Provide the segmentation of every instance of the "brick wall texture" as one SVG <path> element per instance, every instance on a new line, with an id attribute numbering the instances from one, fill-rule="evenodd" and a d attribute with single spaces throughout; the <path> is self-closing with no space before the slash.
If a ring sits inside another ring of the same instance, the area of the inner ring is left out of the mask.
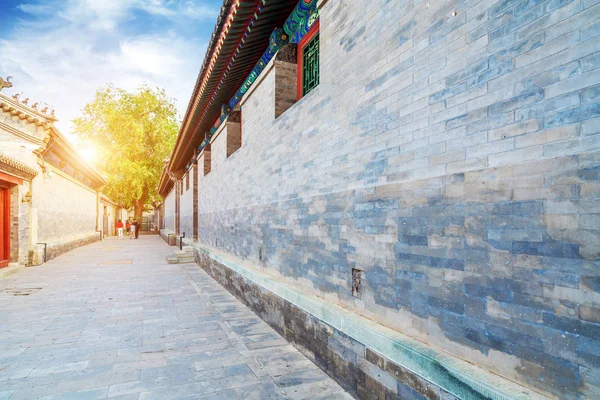
<path id="1" fill-rule="evenodd" d="M 186 185 L 186 177 L 184 176 L 182 180 L 182 191 L 180 199 L 180 211 L 181 215 L 180 236 L 185 232 L 186 238 L 191 238 L 193 235 L 193 220 L 194 222 L 193 213 L 193 171 L 191 168 L 188 173 L 189 175 L 189 186 Z"/>
<path id="2" fill-rule="evenodd" d="M 164 228 L 173 232 L 175 231 L 175 189 L 174 187 L 164 200 Z"/>
<path id="3" fill-rule="evenodd" d="M 478 365 L 557 398 L 600 398 L 600 69 L 600 3 L 596 0 L 559 0 L 371 1 L 329 0 L 320 11 L 320 85 L 278 117 L 274 116 L 277 67 L 269 71 L 242 104 L 242 147 L 226 160 L 216 156 L 225 152 L 224 143 L 215 142 L 211 174 L 198 177 L 199 240 L 263 266 L 265 271 Z M 351 296 L 352 268 L 363 270 L 361 298 Z M 171 200 L 165 200 L 166 227 L 172 226 Z"/>
<path id="4" fill-rule="evenodd" d="M 68 242 L 82 237 L 86 237 L 94 234 L 96 230 L 96 213 L 97 201 L 96 192 L 78 184 L 55 172 L 52 178 L 45 178 L 42 173 L 34 178 L 33 185 L 34 189 L 32 203 L 33 211 L 37 216 L 37 242 L 46 242 L 50 245 Z M 99 229 L 102 230 L 102 214 L 100 214 L 100 222 Z M 110 218 L 115 218 L 113 212 Z"/>

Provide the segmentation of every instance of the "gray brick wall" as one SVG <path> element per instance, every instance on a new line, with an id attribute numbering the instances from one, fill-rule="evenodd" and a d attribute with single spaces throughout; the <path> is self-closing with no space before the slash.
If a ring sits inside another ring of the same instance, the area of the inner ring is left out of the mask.
<path id="1" fill-rule="evenodd" d="M 164 221 L 164 225 L 165 229 L 175 232 L 175 188 L 173 188 L 169 194 L 165 197 L 164 202 L 164 208 L 165 212 Z"/>
<path id="2" fill-rule="evenodd" d="M 193 237 L 193 215 L 194 217 L 193 208 L 193 171 L 191 168 L 188 173 L 189 175 L 189 189 L 186 185 L 186 175 L 182 179 L 182 190 L 180 200 L 180 215 L 181 213 L 180 222 L 180 233 L 182 236 L 184 231 L 187 238 Z"/>
<path id="3" fill-rule="evenodd" d="M 199 240 L 251 260 L 272 275 L 312 290 L 317 294 L 499 374 L 558 398 L 600 397 L 600 319 L 600 96 L 600 2 L 587 0 L 502 1 L 329 1 L 321 8 L 320 85 L 275 120 L 275 71 L 269 71 L 242 103 L 242 147 L 230 157 L 214 164 L 211 173 L 199 178 Z M 360 299 L 351 296 L 351 268 L 364 270 L 364 290 Z"/>

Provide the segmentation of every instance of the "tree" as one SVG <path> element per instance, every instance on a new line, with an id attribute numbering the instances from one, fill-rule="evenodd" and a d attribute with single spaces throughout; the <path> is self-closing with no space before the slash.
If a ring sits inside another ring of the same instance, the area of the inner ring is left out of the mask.
<path id="1" fill-rule="evenodd" d="M 81 117 L 74 120 L 75 128 L 81 138 L 94 143 L 100 154 L 98 165 L 108 176 L 108 182 L 103 192 L 120 205 L 127 208 L 134 207 L 134 216 L 140 222 L 145 205 L 158 200 L 156 189 L 164 164 L 164 159 L 168 158 L 176 140 L 179 123 L 173 100 L 161 89 L 152 89 L 144 85 L 132 93 L 109 85 L 97 91 L 95 99 L 84 107 Z"/>

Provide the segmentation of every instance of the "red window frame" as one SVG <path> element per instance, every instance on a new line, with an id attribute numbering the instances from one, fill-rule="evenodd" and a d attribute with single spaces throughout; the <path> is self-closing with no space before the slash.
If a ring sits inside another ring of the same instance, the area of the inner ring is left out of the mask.
<path id="1" fill-rule="evenodd" d="M 303 97 L 302 90 L 303 84 L 302 79 L 303 75 L 302 72 L 303 66 L 302 62 L 303 58 L 303 51 L 306 46 L 315 35 L 319 32 L 320 24 L 320 20 L 317 20 L 301 40 L 298 44 L 297 60 L 297 100 L 299 100 Z"/>

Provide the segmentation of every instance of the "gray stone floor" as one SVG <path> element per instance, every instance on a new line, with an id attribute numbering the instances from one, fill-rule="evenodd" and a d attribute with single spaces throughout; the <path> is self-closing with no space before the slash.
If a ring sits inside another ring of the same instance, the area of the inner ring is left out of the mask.
<path id="1" fill-rule="evenodd" d="M 33 267 L 0 280 L 0 400 L 43 399 L 168 399 L 183 398 L 206 399 L 302 399 L 309 398 L 346 399 L 350 397 L 330 378 L 194 264 L 169 265 L 164 258 L 173 251 L 158 236 L 141 236 L 138 241 L 110 239 L 75 250 L 39 267 Z"/>

